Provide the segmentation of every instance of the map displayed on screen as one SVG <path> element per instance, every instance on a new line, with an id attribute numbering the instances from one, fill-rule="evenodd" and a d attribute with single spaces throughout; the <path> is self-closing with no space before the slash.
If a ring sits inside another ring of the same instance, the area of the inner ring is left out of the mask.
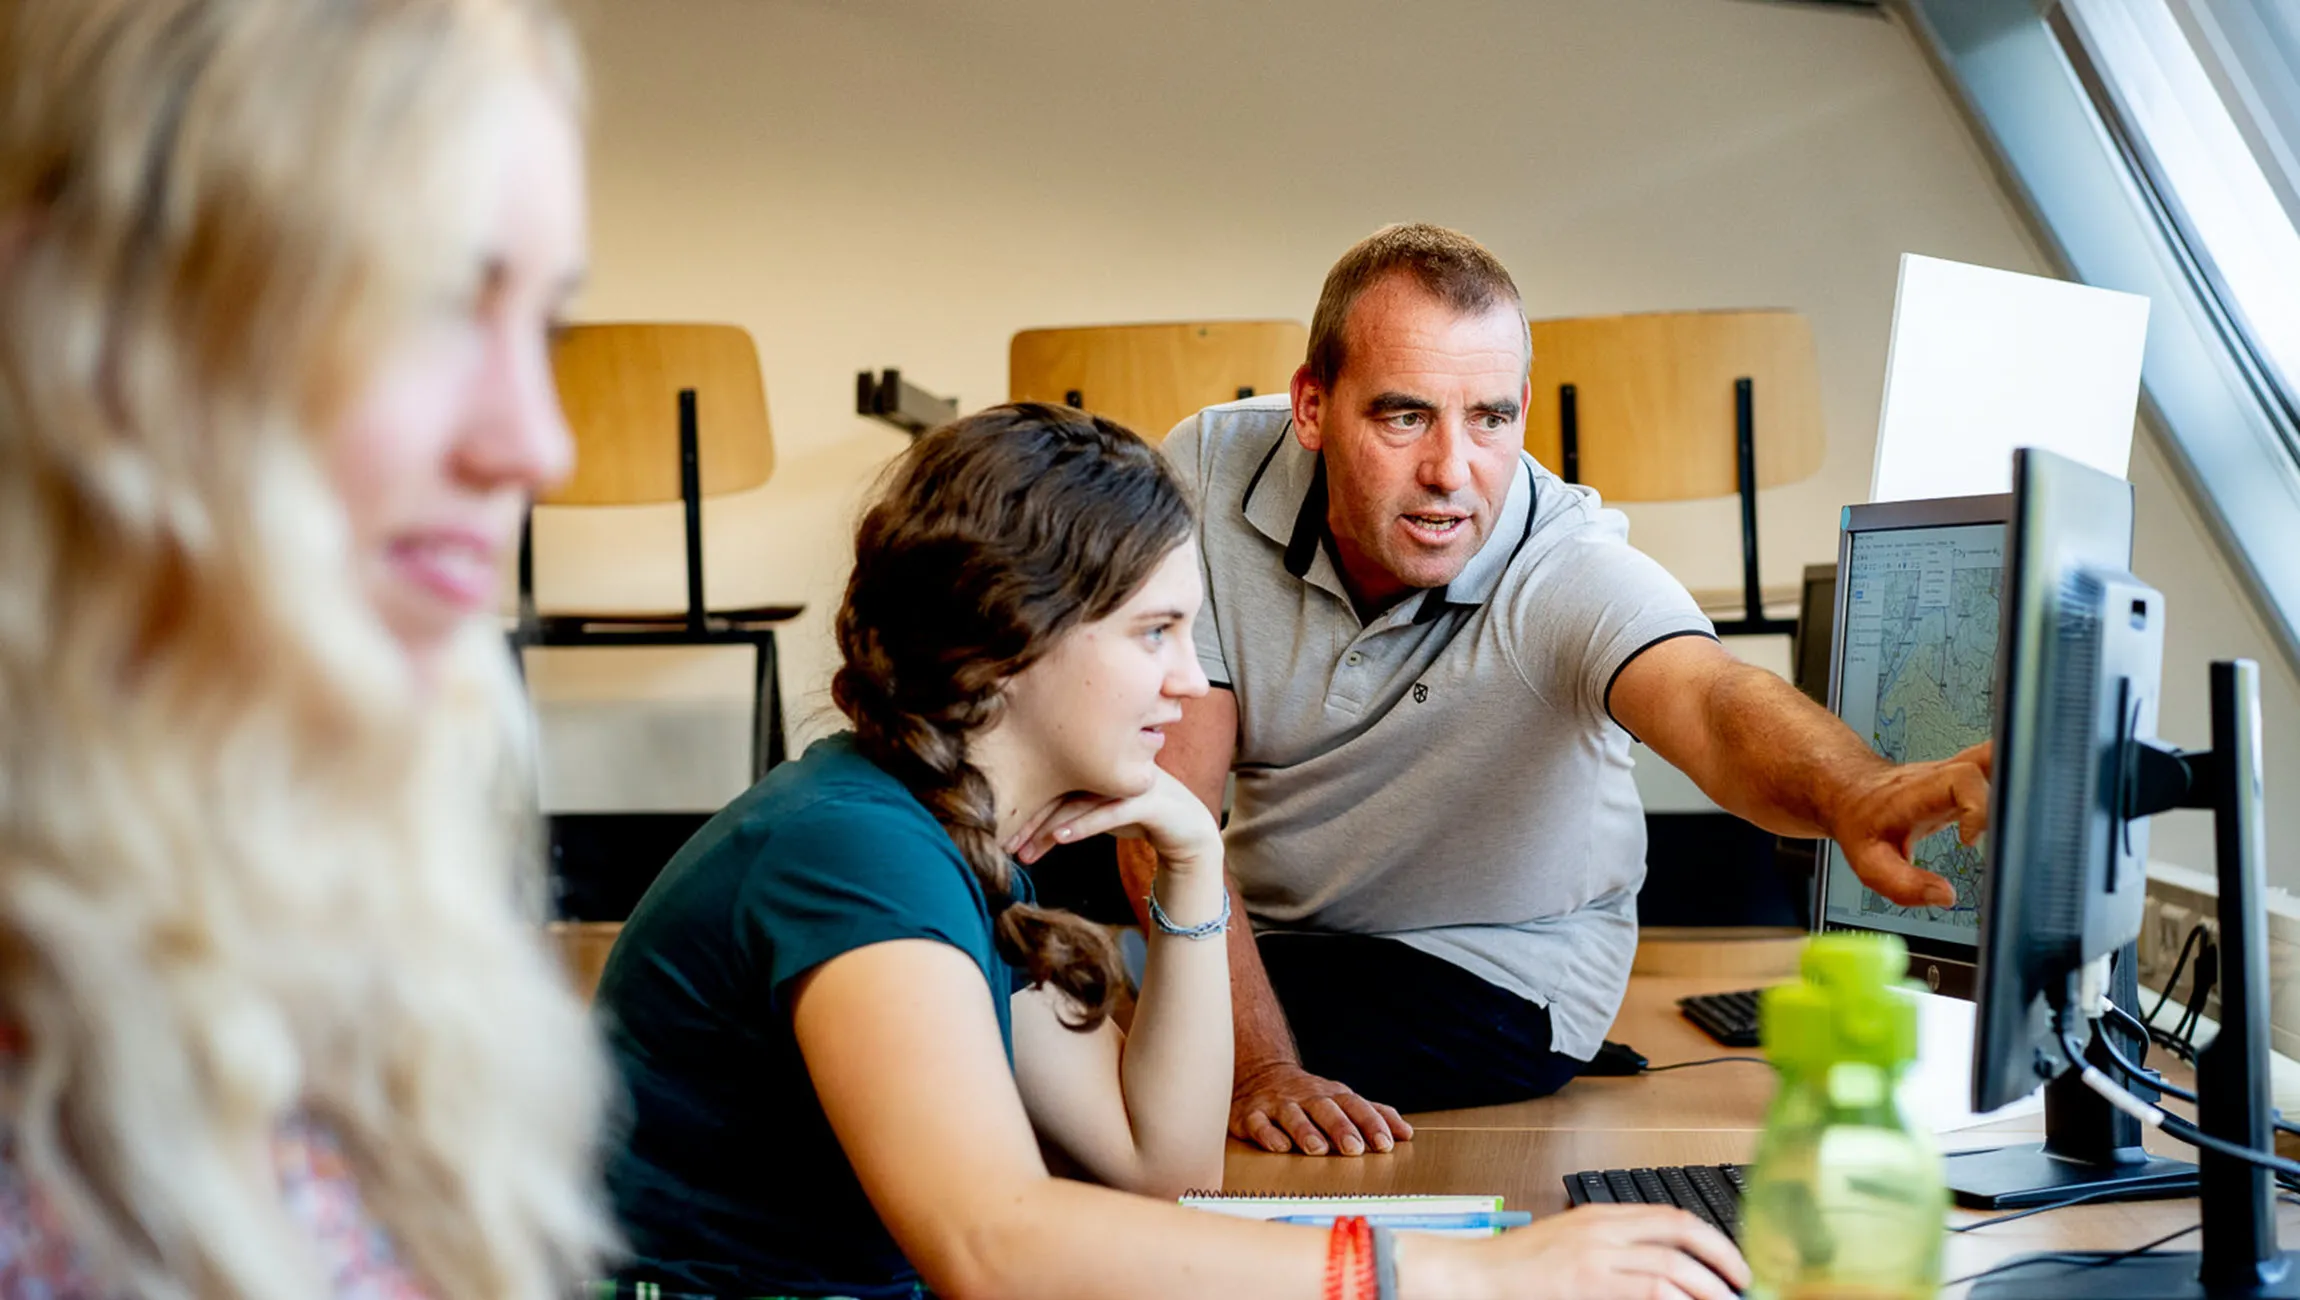
<path id="1" fill-rule="evenodd" d="M 1942 759 L 1988 738 L 1992 728 L 2005 527 L 1991 523 L 1855 533 L 1848 563 L 1838 715 L 1882 755 L 1897 762 Z M 1859 883 L 1837 847 L 1831 847 L 1830 921 L 1971 943 L 1977 932 L 1986 841 L 1964 846 L 1952 826 L 1917 843 L 1913 856 L 1916 865 L 1949 879 L 1957 894 L 1952 907 L 1899 907 Z"/>

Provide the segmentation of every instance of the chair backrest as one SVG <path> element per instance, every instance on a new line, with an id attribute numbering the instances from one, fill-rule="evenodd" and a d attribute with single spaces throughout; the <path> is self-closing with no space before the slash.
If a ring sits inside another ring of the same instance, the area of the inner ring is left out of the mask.
<path id="1" fill-rule="evenodd" d="M 565 330 L 554 347 L 553 364 L 559 395 L 577 446 L 574 476 L 542 501 L 554 505 L 634 505 L 681 501 L 679 391 L 692 388 L 696 393 L 700 485 L 704 496 L 741 492 L 767 482 L 773 468 L 772 438 L 756 349 L 747 331 L 727 324 L 579 324 Z"/>
<path id="2" fill-rule="evenodd" d="M 1818 471 L 1825 448 L 1814 345 L 1808 321 L 1787 310 L 1674 312 L 1531 321 L 1532 389 L 1524 444 L 1546 467 L 1561 471 L 1560 384 L 1574 384 L 1578 418 L 1579 479 L 1613 501 L 1664 501 L 1728 496 L 1737 493 L 1735 380 L 1752 379 L 1755 464 L 1760 488 L 1796 482 Z"/>
<path id="3" fill-rule="evenodd" d="M 1010 349 L 1010 398 L 1074 405 L 1118 421 L 1153 443 L 1160 442 L 1175 425 L 1204 407 L 1250 395 L 1285 392 L 1306 354 L 1307 330 L 1299 321 L 1272 320 L 1165 323 L 1025 330 L 1014 335 Z"/>

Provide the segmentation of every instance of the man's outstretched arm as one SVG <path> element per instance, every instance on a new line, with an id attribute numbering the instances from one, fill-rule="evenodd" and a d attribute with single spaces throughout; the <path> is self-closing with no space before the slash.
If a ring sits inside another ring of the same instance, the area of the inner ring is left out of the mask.
<path id="1" fill-rule="evenodd" d="M 1968 845 L 1986 828 L 1990 750 L 1985 742 L 1948 759 L 1896 765 L 1880 757 L 1837 718 L 1772 673 L 1741 662 L 1706 637 L 1678 637 L 1646 648 L 1618 673 L 1608 703 L 1614 717 L 1725 809 L 1778 834 L 1833 838 L 1863 882 L 1898 905 L 1950 905 L 1955 895 L 1947 880 L 1914 866 L 1909 854 L 1916 841 L 1953 824 Z"/>
<path id="2" fill-rule="evenodd" d="M 1233 1004 L 1235 1074 L 1230 1133 L 1273 1152 L 1296 1150 L 1316 1156 L 1335 1149 L 1348 1156 L 1384 1149 L 1412 1136 L 1412 1129 L 1392 1107 L 1365 1100 L 1344 1085 L 1304 1072 L 1282 1009 L 1269 982 L 1233 879 L 1229 884 L 1234 919 L 1227 937 Z M 1234 693 L 1218 686 L 1201 698 L 1184 701 L 1182 720 L 1166 728 L 1166 743 L 1157 760 L 1219 816 L 1224 788 L 1237 746 L 1237 711 Z M 1123 839 L 1116 842 L 1121 879 L 1138 918 L 1147 928 L 1146 900 L 1157 857 L 1144 840 Z"/>

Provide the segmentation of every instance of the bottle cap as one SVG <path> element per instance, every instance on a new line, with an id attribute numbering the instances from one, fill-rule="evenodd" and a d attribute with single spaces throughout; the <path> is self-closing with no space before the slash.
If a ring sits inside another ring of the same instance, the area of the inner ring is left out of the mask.
<path id="1" fill-rule="evenodd" d="M 1813 1070 L 1849 1060 L 1893 1070 L 1905 1065 L 1916 1055 L 1917 1006 L 1901 985 L 1907 959 L 1905 945 L 1895 935 L 1834 933 L 1812 937 L 1803 951 L 1800 981 L 1766 990 L 1760 1001 L 1760 1034 L 1769 1059 L 1783 1069 Z"/>

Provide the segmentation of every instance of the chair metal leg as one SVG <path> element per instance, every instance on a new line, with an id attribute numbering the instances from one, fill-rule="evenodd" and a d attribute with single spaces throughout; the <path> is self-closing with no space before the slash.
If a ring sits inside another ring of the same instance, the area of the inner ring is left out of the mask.
<path id="1" fill-rule="evenodd" d="M 752 777 L 754 782 L 787 758 L 782 700 L 779 685 L 779 658 L 774 633 L 767 629 L 756 643 L 753 722 Z"/>

